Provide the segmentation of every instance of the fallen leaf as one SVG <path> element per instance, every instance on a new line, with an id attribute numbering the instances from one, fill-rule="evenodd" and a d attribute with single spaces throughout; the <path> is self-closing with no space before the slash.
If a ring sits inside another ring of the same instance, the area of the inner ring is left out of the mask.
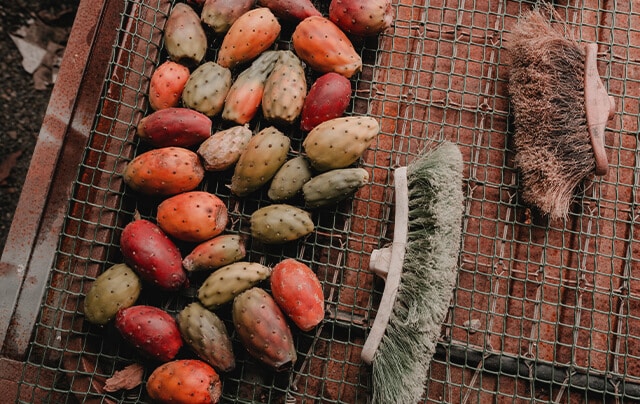
<path id="1" fill-rule="evenodd" d="M 119 371 L 116 371 L 113 376 L 105 381 L 104 390 L 108 392 L 114 392 L 120 390 L 128 390 L 136 387 L 141 384 L 144 372 L 144 368 L 141 364 L 135 363 L 126 367 Z"/>
<path id="2" fill-rule="evenodd" d="M 19 151 L 14 152 L 7 156 L 4 160 L 0 162 L 0 184 L 3 184 L 9 176 L 12 170 L 16 165 L 18 160 L 22 153 L 22 150 L 17 150 Z"/>

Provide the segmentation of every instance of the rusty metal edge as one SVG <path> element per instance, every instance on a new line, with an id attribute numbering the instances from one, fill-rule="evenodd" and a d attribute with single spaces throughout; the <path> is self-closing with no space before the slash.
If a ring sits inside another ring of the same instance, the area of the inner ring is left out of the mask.
<path id="1" fill-rule="evenodd" d="M 109 22 L 119 19 L 124 3 L 117 0 L 90 1 L 81 0 L 61 65 L 59 75 L 51 96 L 5 246 L 0 259 L 0 338 L 3 342 L 0 354 L 18 360 L 22 359 L 28 346 L 52 265 L 65 212 L 69 199 L 74 178 L 94 120 L 114 40 L 117 32 Z"/>

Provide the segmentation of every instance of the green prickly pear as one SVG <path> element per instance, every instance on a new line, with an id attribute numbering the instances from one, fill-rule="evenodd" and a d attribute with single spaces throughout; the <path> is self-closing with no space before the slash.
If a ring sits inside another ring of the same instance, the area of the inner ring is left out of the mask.
<path id="1" fill-rule="evenodd" d="M 319 171 L 326 171 L 332 169 L 345 168 L 357 161 L 380 132 L 380 125 L 375 118 L 367 116 L 351 116 L 335 118 L 324 122 L 318 125 L 309 132 L 303 142 L 305 153 L 313 168 Z"/>
<path id="2" fill-rule="evenodd" d="M 305 207 L 310 208 L 315 208 L 336 203 L 352 195 L 359 189 L 367 183 L 369 179 L 369 172 L 363 168 L 354 168 L 334 169 L 320 174 L 312 178 L 303 185 L 302 190 L 305 202 Z"/>
<path id="3" fill-rule="evenodd" d="M 239 339 L 250 355 L 278 371 L 286 370 L 292 366 L 297 359 L 292 333 L 281 310 L 271 296 L 264 290 L 254 286 L 234 298 L 232 309 L 232 318 Z"/>
<path id="4" fill-rule="evenodd" d="M 264 118 L 271 121 L 288 124 L 293 123 L 299 116 L 301 112 L 307 92 L 307 86 L 304 67 L 299 58 L 292 52 L 288 50 L 280 51 L 280 55 L 265 83 L 262 101 L 262 110 Z"/>
<path id="5" fill-rule="evenodd" d="M 127 264 L 121 263 L 112 266 L 99 275 L 92 284 L 84 299 L 84 315 L 88 322 L 95 324 L 105 324 L 112 320 L 120 309 L 132 306 L 138 298 L 142 287 L 141 282 L 137 274 Z"/>
<path id="6" fill-rule="evenodd" d="M 204 57 L 207 49 L 207 39 L 198 14 L 188 5 L 184 3 L 177 3 L 171 11 L 165 25 L 164 31 L 164 35 L 165 48 L 171 59 L 177 62 L 196 65 L 200 63 Z"/>
<path id="7" fill-rule="evenodd" d="M 221 372 L 228 372 L 235 368 L 235 358 L 231 341 L 224 323 L 217 315 L 197 302 L 193 302 L 188 305 L 179 312 L 177 318 L 177 323 L 184 341 L 200 358 Z"/>
<path id="8" fill-rule="evenodd" d="M 204 3 L 201 14 L 201 18 L 202 22 L 211 27 L 214 32 L 218 34 L 223 34 L 227 32 L 235 21 L 242 15 L 249 11 L 254 6 L 255 0 L 206 0 Z"/>
<path id="9" fill-rule="evenodd" d="M 209 61 L 202 64 L 193 71 L 185 85 L 182 94 L 182 101 L 184 106 L 200 112 L 210 117 L 217 115 L 222 111 L 226 96 L 231 86 L 232 78 L 231 71 L 227 68 L 221 66 L 213 62 Z"/>
<path id="10" fill-rule="evenodd" d="M 308 160 L 303 156 L 298 156 L 289 160 L 277 171 L 272 180 L 268 190 L 267 195 L 272 201 L 279 202 L 292 198 L 298 194 L 305 183 L 311 179 L 313 174 Z"/>
<path id="11" fill-rule="evenodd" d="M 238 196 L 245 196 L 258 189 L 271 180 L 280 167 L 285 163 L 290 146 L 290 138 L 274 127 L 267 127 L 252 137 L 240 157 L 235 166 L 234 173 L 232 177 L 230 189 L 232 193 Z"/>
<path id="12" fill-rule="evenodd" d="M 198 298 L 203 305 L 207 308 L 213 310 L 229 302 L 240 293 L 247 289 L 256 285 L 270 276 L 271 268 L 255 262 L 250 262 L 240 261 L 228 265 L 218 269 L 209 275 L 198 291 Z"/>
<path id="13" fill-rule="evenodd" d="M 251 234 L 253 238 L 266 244 L 281 244 L 298 239 L 310 233 L 314 230 L 314 224 L 311 218 L 311 214 L 304 210 L 288 204 L 273 204 L 261 208 L 255 211 L 251 216 L 250 220 Z"/>

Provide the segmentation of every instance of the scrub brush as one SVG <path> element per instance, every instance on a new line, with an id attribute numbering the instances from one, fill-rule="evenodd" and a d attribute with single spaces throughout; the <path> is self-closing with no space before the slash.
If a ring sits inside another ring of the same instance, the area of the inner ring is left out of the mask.
<path id="1" fill-rule="evenodd" d="M 457 262 L 460 248 L 463 207 L 462 176 L 463 161 L 459 148 L 451 142 L 445 141 L 417 158 L 406 167 L 394 169 L 395 205 L 394 233 L 392 245 L 372 252 L 370 259 L 370 269 L 386 280 L 380 304 L 374 322 L 360 354 L 364 362 L 372 365 L 373 402 L 381 404 L 392 403 L 416 403 L 424 392 L 431 360 L 434 354 L 444 319 L 448 310 L 457 276 Z"/>
<path id="2" fill-rule="evenodd" d="M 596 62 L 597 44 L 591 43 L 583 45 L 564 35 L 565 25 L 560 23 L 553 26 L 549 21 L 552 16 L 556 16 L 552 6 L 545 4 L 522 15 L 513 30 L 507 45 L 511 59 L 508 88 L 514 115 L 514 132 L 515 162 L 521 173 L 522 199 L 553 219 L 566 218 L 573 200 L 576 188 L 592 175 L 600 176 L 607 175 L 608 163 L 605 149 L 604 134 L 607 121 L 612 118 L 615 111 L 615 102 L 608 95 L 598 74 Z M 550 16 L 544 17 L 541 10 L 545 10 Z"/>

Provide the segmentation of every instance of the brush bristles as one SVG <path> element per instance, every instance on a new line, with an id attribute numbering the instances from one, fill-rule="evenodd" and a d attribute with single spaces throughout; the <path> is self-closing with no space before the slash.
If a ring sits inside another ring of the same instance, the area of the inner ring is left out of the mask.
<path id="1" fill-rule="evenodd" d="M 578 43 L 565 37 L 562 33 L 553 28 L 539 10 L 534 10 L 521 18 L 512 33 L 508 47 L 511 59 L 508 87 L 514 114 L 514 131 L 515 162 L 521 173 L 522 199 L 527 203 L 535 206 L 552 219 L 565 218 L 568 214 L 576 189 L 585 178 L 591 174 L 596 166 L 588 132 L 584 102 L 584 50 Z"/>
<path id="2" fill-rule="evenodd" d="M 423 395 L 428 375 L 428 371 L 440 334 L 442 325 L 450 304 L 457 274 L 457 261 L 460 248 L 463 207 L 462 174 L 463 163 L 461 154 L 457 146 L 448 142 L 444 143 L 417 159 L 408 166 L 409 209 L 409 231 L 401 281 L 389 323 L 375 357 L 372 370 L 374 403 L 415 403 Z"/>

